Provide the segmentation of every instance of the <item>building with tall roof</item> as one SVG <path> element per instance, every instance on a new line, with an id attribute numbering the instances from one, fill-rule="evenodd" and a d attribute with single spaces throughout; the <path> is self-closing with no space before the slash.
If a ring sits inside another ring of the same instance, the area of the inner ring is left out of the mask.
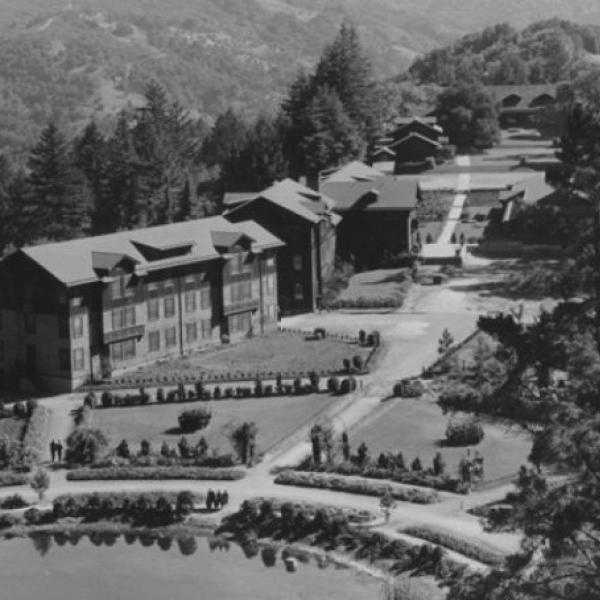
<path id="1" fill-rule="evenodd" d="M 413 177 L 397 176 L 384 173 L 355 160 L 321 180 L 320 190 L 335 202 L 334 210 L 341 218 L 337 233 L 337 253 L 343 260 L 352 260 L 359 269 L 380 267 L 389 259 L 410 253 L 412 234 L 411 228 L 419 192 L 417 179 Z"/>
<path id="2" fill-rule="evenodd" d="M 234 339 L 253 333 L 267 332 L 277 328 L 277 252 L 283 245 L 282 241 L 251 220 L 233 223 L 221 216 L 23 248 L 0 261 L 0 373 L 5 379 L 26 374 L 35 385 L 57 391 L 69 391 L 92 379 L 99 379 L 133 366 L 171 356 L 180 356 L 208 345 L 220 344 L 224 335 Z"/>
<path id="3" fill-rule="evenodd" d="M 334 202 L 325 195 L 290 179 L 285 179 L 258 193 L 252 198 L 235 206 L 223 214 L 232 222 L 253 220 L 285 242 L 285 246 L 278 254 L 278 277 L 279 305 L 283 314 L 293 314 L 315 310 L 323 293 L 324 282 L 332 272 L 335 264 L 336 230 L 341 218 L 334 210 Z"/>

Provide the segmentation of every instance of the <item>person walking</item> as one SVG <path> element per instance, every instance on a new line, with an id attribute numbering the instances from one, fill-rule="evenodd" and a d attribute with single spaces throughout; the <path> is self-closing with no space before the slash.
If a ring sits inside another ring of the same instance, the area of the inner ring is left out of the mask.
<path id="1" fill-rule="evenodd" d="M 51 462 L 54 463 L 55 459 L 56 451 L 56 444 L 54 440 L 52 440 L 49 445 L 51 458 Z"/>
<path id="2" fill-rule="evenodd" d="M 228 503 L 229 498 L 227 490 L 224 490 L 222 496 L 223 506 L 226 506 Z"/>
<path id="3" fill-rule="evenodd" d="M 63 444 L 62 443 L 60 440 L 56 445 L 56 449 L 58 456 L 58 462 L 61 463 L 62 463 Z"/>

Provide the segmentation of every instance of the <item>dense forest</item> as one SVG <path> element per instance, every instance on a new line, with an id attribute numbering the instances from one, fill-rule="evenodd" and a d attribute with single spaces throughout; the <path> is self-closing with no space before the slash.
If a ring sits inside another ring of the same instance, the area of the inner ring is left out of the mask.
<path id="1" fill-rule="evenodd" d="M 418 83 L 436 83 L 440 85 L 452 85 L 459 81 L 480 82 L 493 85 L 554 83 L 563 80 L 571 79 L 577 72 L 588 68 L 590 64 L 600 60 L 600 26 L 584 26 L 558 19 L 536 22 L 520 31 L 506 23 L 488 28 L 481 32 L 465 36 L 449 46 L 435 50 L 416 60 L 410 68 L 411 74 Z"/>

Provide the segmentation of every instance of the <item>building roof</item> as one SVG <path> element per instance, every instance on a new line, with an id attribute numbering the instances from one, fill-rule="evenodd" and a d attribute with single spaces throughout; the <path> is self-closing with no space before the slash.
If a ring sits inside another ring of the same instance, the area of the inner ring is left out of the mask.
<path id="1" fill-rule="evenodd" d="M 442 145 L 437 141 L 432 139 L 426 136 L 413 131 L 409 133 L 403 137 L 393 142 L 389 147 L 394 148 L 403 145 L 411 141 L 411 138 L 415 138 L 419 139 L 432 146 L 436 147 L 440 147 Z"/>
<path id="2" fill-rule="evenodd" d="M 226 233 L 230 239 L 245 235 L 252 239 L 254 250 L 283 246 L 283 242 L 256 223 L 249 221 L 232 224 L 221 216 L 211 217 L 135 230 L 128 230 L 110 234 L 22 248 L 21 252 L 37 263 L 61 282 L 67 285 L 75 285 L 98 281 L 100 276 L 99 271 L 108 271 L 126 257 L 136 264 L 136 271 L 143 272 L 197 262 L 218 259 L 221 255 L 215 246 L 213 232 L 221 236 Z M 160 252 L 174 249 L 182 251 L 160 258 Z M 154 261 L 143 249 L 147 248 L 155 250 Z"/>
<path id="3" fill-rule="evenodd" d="M 322 190 L 335 201 L 335 211 L 344 212 L 354 207 L 359 200 L 363 199 L 370 193 L 371 201 L 361 208 L 366 211 L 387 210 L 411 210 L 416 206 L 418 186 L 416 178 L 397 177 L 392 175 L 380 174 L 378 178 L 371 181 L 341 181 L 328 179 L 322 183 Z"/>
<path id="4" fill-rule="evenodd" d="M 256 192 L 225 192 L 223 199 L 223 205 L 227 207 L 231 207 L 239 204 L 249 200 L 256 196 Z"/>
<path id="5" fill-rule="evenodd" d="M 544 199 L 550 196 L 556 192 L 555 188 L 547 183 L 545 177 L 545 173 L 534 173 L 516 182 L 507 190 L 500 192 L 500 201 L 506 201 L 512 199 L 518 196 L 526 204 L 530 205 L 535 204 Z"/>
<path id="6" fill-rule="evenodd" d="M 359 161 L 352 161 L 339 169 L 331 173 L 322 179 L 322 183 L 327 182 L 344 181 L 342 182 L 372 181 L 382 176 L 382 172 Z"/>
<path id="7" fill-rule="evenodd" d="M 254 195 L 254 197 L 228 211 L 226 214 L 230 214 L 236 210 L 258 199 L 263 199 L 283 208 L 312 223 L 318 223 L 324 219 L 330 219 L 335 226 L 339 221 L 339 216 L 332 212 L 335 202 L 326 196 L 291 179 L 287 178 Z"/>
<path id="8" fill-rule="evenodd" d="M 394 124 L 399 125 L 406 125 L 416 121 L 420 122 L 427 125 L 433 126 L 437 125 L 437 118 L 434 114 L 429 116 L 416 116 L 400 117 L 396 117 L 393 121 Z"/>

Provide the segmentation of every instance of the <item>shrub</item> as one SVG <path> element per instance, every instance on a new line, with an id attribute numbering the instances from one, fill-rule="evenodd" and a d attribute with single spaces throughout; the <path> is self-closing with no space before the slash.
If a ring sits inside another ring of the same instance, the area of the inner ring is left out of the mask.
<path id="1" fill-rule="evenodd" d="M 265 396 L 271 396 L 273 393 L 273 386 L 269 384 L 265 386 L 264 393 Z"/>
<path id="2" fill-rule="evenodd" d="M 16 418 L 25 418 L 27 414 L 27 412 L 26 405 L 22 402 L 16 402 L 13 406 L 13 413 Z"/>
<path id="3" fill-rule="evenodd" d="M 312 391 L 318 392 L 319 390 L 320 378 L 316 371 L 315 372 L 314 370 L 309 372 L 309 378 Z"/>
<path id="4" fill-rule="evenodd" d="M 359 332 L 358 338 L 359 342 L 360 345 L 364 345 L 366 342 L 366 338 L 367 336 L 365 330 L 361 329 Z"/>
<path id="5" fill-rule="evenodd" d="M 114 406 L 113 405 L 113 395 L 110 391 L 106 390 L 102 392 L 101 398 L 101 402 L 102 406 L 106 408 Z M 157 394 L 157 401 L 158 399 L 158 392 Z"/>
<path id="6" fill-rule="evenodd" d="M 177 393 L 177 400 L 180 402 L 185 402 L 187 398 L 185 385 L 181 382 L 178 384 Z"/>
<path id="7" fill-rule="evenodd" d="M 336 395 L 339 391 L 340 383 L 339 385 L 339 380 L 337 377 L 333 376 L 328 379 L 327 388 L 328 386 L 328 391 Z"/>
<path id="8" fill-rule="evenodd" d="M 362 371 L 364 367 L 364 363 L 363 358 L 359 355 L 355 355 L 352 360 L 353 367 L 359 372 L 361 372 Z"/>
<path id="9" fill-rule="evenodd" d="M 68 463 L 87 464 L 95 462 L 105 450 L 107 446 L 107 441 L 103 433 L 98 429 L 83 427 L 78 427 L 67 437 L 66 444 L 66 460 Z"/>
<path id="10" fill-rule="evenodd" d="M 201 398 L 204 391 L 204 385 L 202 380 L 197 380 L 194 385 L 196 394 L 196 397 L 200 399 Z"/>
<path id="11" fill-rule="evenodd" d="M 24 512 L 24 517 L 27 524 L 39 524 L 42 519 L 42 514 L 40 510 L 34 507 L 31 507 Z"/>
<path id="12" fill-rule="evenodd" d="M 475 418 L 469 418 L 461 421 L 449 420 L 446 432 L 446 444 L 453 446 L 460 446 L 475 445 L 482 441 L 484 437 L 484 430 L 480 423 Z"/>
<path id="13" fill-rule="evenodd" d="M 116 449 L 116 455 L 120 457 L 120 458 L 129 459 L 130 457 L 130 451 L 127 440 L 123 439 L 118 445 Z"/>
<path id="14" fill-rule="evenodd" d="M 44 469 L 39 468 L 32 477 L 30 483 L 31 487 L 38 495 L 40 500 L 42 499 L 45 492 L 49 488 L 50 480 L 48 474 Z"/>
<path id="15" fill-rule="evenodd" d="M 423 470 L 423 467 L 421 461 L 419 457 L 416 457 L 411 464 L 411 470 L 415 472 L 419 472 Z"/>
<path id="16" fill-rule="evenodd" d="M 296 378 L 295 378 L 293 383 L 294 393 L 297 394 L 301 393 L 302 389 L 302 383 L 301 379 L 298 377 Z"/>
<path id="17" fill-rule="evenodd" d="M 342 362 L 343 362 L 343 371 L 346 373 L 350 373 L 351 371 L 351 363 L 350 359 L 346 358 L 344 358 Z"/>
<path id="18" fill-rule="evenodd" d="M 425 386 L 421 380 L 412 378 L 413 379 L 405 379 L 395 384 L 393 390 L 394 396 L 399 397 L 410 398 L 419 397 L 425 393 Z"/>
<path id="19" fill-rule="evenodd" d="M 141 467 L 131 466 L 96 468 L 87 468 L 73 469 L 67 473 L 67 479 L 71 481 L 84 480 L 162 480 L 180 479 L 199 480 L 217 480 L 221 481 L 242 479 L 245 475 L 245 471 L 238 469 L 225 469 L 175 465 L 166 467 L 159 466 L 155 467 Z"/>
<path id="20" fill-rule="evenodd" d="M 165 396 L 164 389 L 162 388 L 158 388 L 156 394 L 156 401 L 159 403 L 164 403 L 165 401 Z"/>
<path id="21" fill-rule="evenodd" d="M 215 386 L 214 390 L 213 391 L 213 397 L 215 400 L 219 400 L 221 397 L 221 390 L 220 386 Z"/>
<path id="22" fill-rule="evenodd" d="M 179 416 L 178 419 L 180 429 L 185 432 L 193 432 L 207 427 L 211 419 L 211 412 L 204 409 L 196 409 L 182 412 Z"/>
<path id="23" fill-rule="evenodd" d="M 150 401 L 150 396 L 145 390 L 142 386 L 139 390 L 139 394 L 140 402 L 143 405 L 148 404 Z"/>
<path id="24" fill-rule="evenodd" d="M 367 479 L 347 478 L 340 476 L 327 474 L 284 471 L 277 475 L 275 479 L 276 484 L 311 488 L 326 489 L 368 496 L 381 496 L 385 490 L 390 488 L 390 484 L 373 482 Z M 439 501 L 439 496 L 435 491 L 427 492 L 413 488 L 394 487 L 391 492 L 394 499 L 404 501 L 421 504 L 431 504 Z"/>
<path id="25" fill-rule="evenodd" d="M 313 334 L 316 339 L 324 339 L 326 336 L 326 330 L 323 328 L 315 328 Z"/>
<path id="26" fill-rule="evenodd" d="M 469 385 L 463 384 L 456 384 L 441 393 L 438 399 L 438 403 L 444 412 L 450 411 L 463 411 L 478 412 L 482 405 L 483 397 L 480 391 Z"/>
<path id="27" fill-rule="evenodd" d="M 88 406 L 89 408 L 94 409 L 96 406 L 96 397 L 94 393 L 95 392 L 90 392 L 85 396 L 84 401 L 84 406 Z"/>
<path id="28" fill-rule="evenodd" d="M 10 510 L 23 508 L 30 505 L 18 494 L 13 494 L 15 495 L 5 497 L 0 504 L 0 508 L 7 510 Z"/>
<path id="29" fill-rule="evenodd" d="M 255 382 L 254 393 L 255 397 L 262 397 L 264 393 L 263 385 L 261 379 L 257 378 Z"/>

